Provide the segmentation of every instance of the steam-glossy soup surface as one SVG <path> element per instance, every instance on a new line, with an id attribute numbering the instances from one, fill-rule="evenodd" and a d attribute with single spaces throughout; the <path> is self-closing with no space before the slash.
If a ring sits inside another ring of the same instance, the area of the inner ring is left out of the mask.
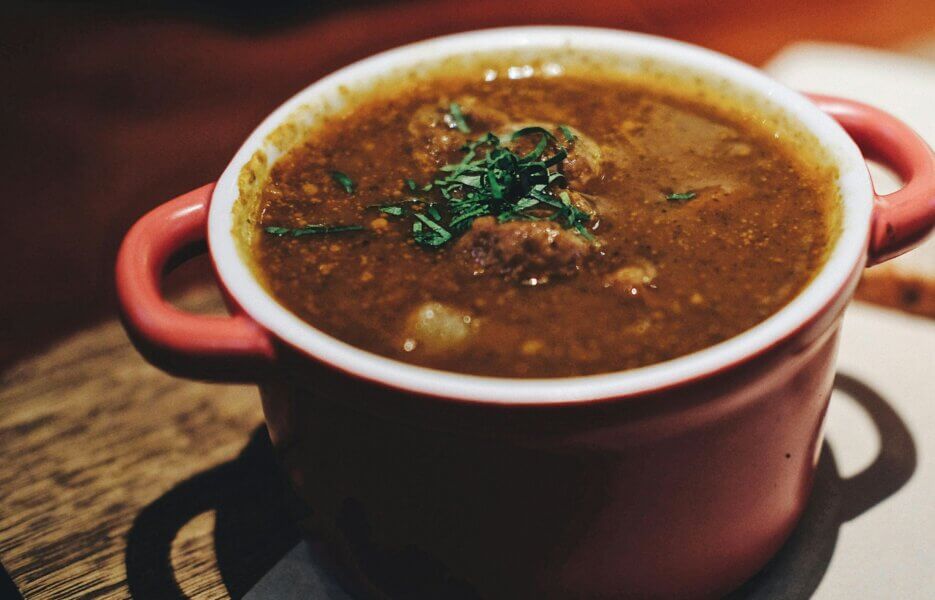
<path id="1" fill-rule="evenodd" d="M 319 329 L 362 349 L 419 365 L 474 374 L 523 377 L 550 377 L 600 373 L 647 365 L 696 351 L 741 333 L 780 309 L 806 285 L 823 261 L 831 239 L 835 194 L 833 173 L 799 159 L 796 150 L 761 123 L 683 95 L 612 77 L 542 76 L 512 78 L 499 76 L 445 77 L 387 87 L 312 130 L 305 142 L 278 159 L 262 192 L 253 253 L 264 283 L 282 304 Z"/>

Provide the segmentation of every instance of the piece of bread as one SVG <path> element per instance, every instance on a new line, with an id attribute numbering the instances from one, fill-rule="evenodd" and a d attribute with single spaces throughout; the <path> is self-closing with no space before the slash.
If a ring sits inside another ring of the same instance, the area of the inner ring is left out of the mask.
<path id="1" fill-rule="evenodd" d="M 890 112 L 910 125 L 931 145 L 935 146 L 935 116 L 932 112 L 932 100 L 935 96 L 935 39 L 919 40 L 904 48 L 906 54 L 836 44 L 816 43 L 799 43 L 784 49 L 766 65 L 765 70 L 778 80 L 796 89 L 837 95 L 865 102 Z M 935 318 L 935 236 L 911 252 L 866 271 L 856 292 L 859 299 Z M 878 193 L 887 193 L 897 190 L 900 183 L 889 171 L 871 164 L 871 176 Z"/>
<path id="2" fill-rule="evenodd" d="M 859 285 L 856 295 L 858 299 L 899 309 L 916 314 L 935 318 L 935 237 L 931 237 L 918 247 L 901 256 L 866 270 Z M 897 190 L 900 183 L 894 175 L 875 165 L 871 165 L 870 171 L 876 190 L 880 193 L 888 193 Z"/>

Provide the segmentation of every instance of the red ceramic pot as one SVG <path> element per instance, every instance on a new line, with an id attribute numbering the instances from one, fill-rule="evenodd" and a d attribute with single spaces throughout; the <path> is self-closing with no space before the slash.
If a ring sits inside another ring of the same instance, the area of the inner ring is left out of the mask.
<path id="1" fill-rule="evenodd" d="M 864 267 L 897 255 L 922 240 L 935 224 L 935 158 L 924 142 L 900 121 L 871 107 L 840 99 L 798 95 L 745 65 L 703 49 L 643 35 L 607 30 L 551 27 L 499 29 L 445 37 L 397 49 L 357 63 L 314 84 L 279 108 L 251 135 L 218 181 L 164 204 L 142 218 L 127 235 L 117 263 L 118 290 L 126 327 L 144 356 L 158 366 L 182 376 L 258 383 L 270 434 L 295 488 L 311 509 L 306 525 L 327 538 L 373 593 L 409 598 L 528 598 L 715 597 L 734 588 L 758 570 L 783 543 L 805 506 L 814 474 L 833 376 L 840 318 Z M 297 116 L 315 120 L 307 107 L 341 103 L 339 89 L 371 82 L 383 72 L 477 50 L 595 51 L 619 57 L 622 70 L 645 59 L 730 85 L 764 110 L 777 111 L 807 134 L 837 168 L 843 208 L 842 231 L 824 267 L 804 291 L 785 308 L 747 332 L 705 350 L 660 364 L 618 373 L 573 378 L 528 380 L 468 376 L 416 367 L 364 352 L 319 332 L 284 309 L 260 285 L 237 249 L 233 233 L 241 170 L 262 150 L 273 161 L 283 148 L 271 146 L 269 133 Z M 186 314 L 169 306 L 158 292 L 166 261 L 187 245 L 205 239 L 233 316 L 209 317 Z M 892 167 L 907 183 L 899 192 L 881 197 L 873 192 L 863 155 Z"/>

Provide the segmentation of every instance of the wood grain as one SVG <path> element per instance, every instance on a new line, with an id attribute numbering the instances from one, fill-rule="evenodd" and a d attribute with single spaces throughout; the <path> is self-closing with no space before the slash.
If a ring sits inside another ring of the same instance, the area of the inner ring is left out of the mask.
<path id="1" fill-rule="evenodd" d="M 125 564 L 126 535 L 141 509 L 190 476 L 235 457 L 262 420 L 256 388 L 201 384 L 175 379 L 144 363 L 129 343 L 119 323 L 109 322 L 67 340 L 51 351 L 5 372 L 0 381 L 0 559 L 27 599 L 86 597 L 123 599 L 129 596 Z M 219 576 L 214 555 L 214 516 L 209 512 L 198 516 L 180 529 L 172 544 L 172 565 L 177 584 L 187 597 L 220 598 L 228 596 Z M 201 309 L 220 306 L 212 291 L 195 291 L 184 304 Z"/>

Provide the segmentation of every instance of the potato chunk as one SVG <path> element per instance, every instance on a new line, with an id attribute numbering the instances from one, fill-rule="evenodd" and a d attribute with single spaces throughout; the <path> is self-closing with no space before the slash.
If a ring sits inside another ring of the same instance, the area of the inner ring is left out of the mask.
<path id="1" fill-rule="evenodd" d="M 620 268 L 605 277 L 603 286 L 617 293 L 623 300 L 638 300 L 647 301 L 649 293 L 653 289 L 657 271 L 656 267 L 649 261 L 641 260 Z"/>
<path id="2" fill-rule="evenodd" d="M 438 302 L 430 301 L 416 307 L 410 314 L 405 324 L 403 348 L 407 351 L 413 351 L 417 349 L 429 354 L 439 354 L 452 351 L 468 343 L 477 326 L 476 322 L 466 311 Z"/>

